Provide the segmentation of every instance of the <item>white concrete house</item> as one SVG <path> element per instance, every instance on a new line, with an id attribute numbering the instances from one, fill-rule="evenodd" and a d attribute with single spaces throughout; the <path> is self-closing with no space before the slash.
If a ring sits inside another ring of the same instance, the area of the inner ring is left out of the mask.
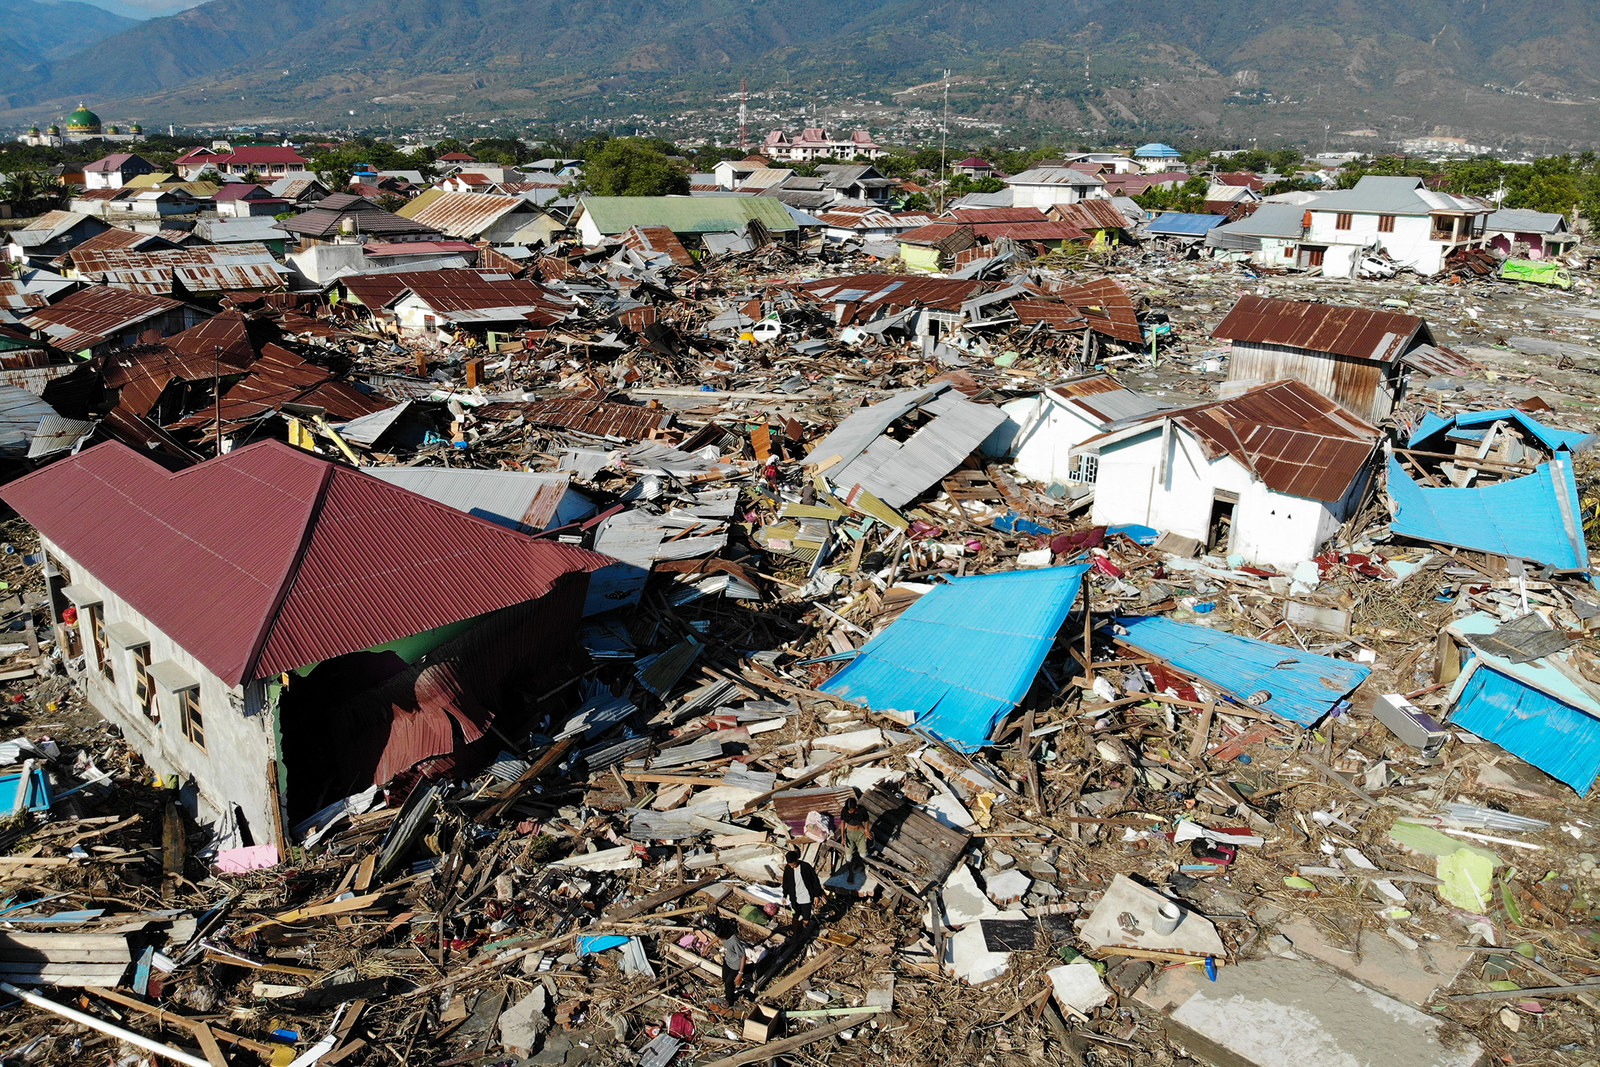
<path id="1" fill-rule="evenodd" d="M 1071 204 L 1086 199 L 1107 197 L 1105 180 L 1097 176 L 1068 166 L 1037 166 L 1006 180 L 1012 192 L 1011 206 L 1020 208 L 1033 207 L 1045 212 L 1059 204 Z"/>
<path id="2" fill-rule="evenodd" d="M 1421 178 L 1365 175 L 1351 189 L 1324 193 L 1305 206 L 1299 266 L 1320 268 L 1326 277 L 1345 278 L 1354 276 L 1363 251 L 1381 250 L 1397 263 L 1426 277 L 1441 272 L 1449 255 L 1460 249 L 1485 247 L 1488 239 L 1484 226 L 1493 206 L 1476 198 L 1456 196 L 1428 189 Z"/>
<path id="3" fill-rule="evenodd" d="M 1081 487 L 1086 494 L 1096 482 L 1097 456 L 1077 450 L 1084 441 L 1115 431 L 1131 422 L 1142 422 L 1169 407 L 1126 387 L 1109 374 L 1094 374 L 1057 385 L 1002 405 L 1007 420 L 987 439 L 981 449 L 986 456 L 1010 458 L 1018 473 L 1036 482 Z"/>
<path id="4" fill-rule="evenodd" d="M 89 190 L 120 189 L 133 178 L 155 172 L 155 166 L 136 154 L 128 153 L 114 153 L 84 166 L 84 187 Z"/>
<path id="5" fill-rule="evenodd" d="M 1305 209 L 1293 203 L 1262 203 L 1252 214 L 1217 227 L 1206 233 L 1205 243 L 1214 258 L 1232 262 L 1244 261 L 1265 268 L 1295 267 L 1298 263 Z"/>
<path id="6" fill-rule="evenodd" d="M 1277 381 L 1238 396 L 1174 411 L 1086 442 L 1083 449 L 1099 457 L 1092 518 L 1095 524 L 1140 524 L 1195 539 L 1215 553 L 1241 556 L 1248 562 L 1287 570 L 1310 558 L 1359 506 L 1369 480 L 1381 432 L 1298 381 Z"/>

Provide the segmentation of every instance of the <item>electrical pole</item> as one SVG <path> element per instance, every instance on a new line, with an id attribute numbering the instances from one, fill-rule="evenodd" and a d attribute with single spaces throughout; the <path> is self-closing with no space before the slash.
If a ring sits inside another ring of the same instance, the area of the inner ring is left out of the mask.
<path id="1" fill-rule="evenodd" d="M 747 128 L 748 112 L 748 96 L 747 79 L 741 77 L 741 101 L 739 111 L 739 144 L 741 152 L 748 152 L 748 132 Z"/>
<path id="2" fill-rule="evenodd" d="M 943 96 L 943 108 L 941 124 L 941 151 L 940 174 L 939 211 L 942 215 L 945 208 L 948 111 L 949 70 L 945 69 L 944 73 Z"/>

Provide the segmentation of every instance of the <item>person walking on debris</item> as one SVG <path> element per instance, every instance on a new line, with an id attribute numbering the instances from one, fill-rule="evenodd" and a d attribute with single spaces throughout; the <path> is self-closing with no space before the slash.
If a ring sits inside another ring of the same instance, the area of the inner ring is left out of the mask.
<path id="1" fill-rule="evenodd" d="M 846 801 L 841 813 L 841 829 L 846 852 L 847 869 L 853 874 L 859 870 L 864 876 L 866 870 L 867 846 L 870 830 L 870 818 L 855 798 Z"/>
<path id="2" fill-rule="evenodd" d="M 731 1009 L 735 1001 L 739 985 L 743 983 L 746 947 L 740 938 L 736 924 L 728 923 L 723 926 L 722 957 L 722 974 L 725 996 L 725 1005 Z"/>
<path id="3" fill-rule="evenodd" d="M 807 923 L 811 921 L 815 903 L 821 898 L 823 891 L 814 867 L 803 859 L 799 850 L 790 850 L 786 856 L 786 862 L 782 877 L 782 888 L 785 899 L 793 909 L 798 922 Z"/>

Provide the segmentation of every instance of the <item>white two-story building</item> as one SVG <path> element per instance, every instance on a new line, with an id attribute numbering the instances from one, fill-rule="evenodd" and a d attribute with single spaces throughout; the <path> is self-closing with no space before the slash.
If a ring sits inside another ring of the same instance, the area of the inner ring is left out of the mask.
<path id="1" fill-rule="evenodd" d="M 1353 188 L 1322 194 L 1305 206 L 1298 265 L 1306 268 L 1320 267 L 1325 276 L 1343 278 L 1354 276 L 1364 252 L 1379 250 L 1402 267 L 1407 267 L 1426 277 L 1439 273 L 1452 253 L 1465 248 L 1483 248 L 1487 242 L 1485 223 L 1494 208 L 1482 200 L 1429 190 L 1421 178 L 1366 175 Z"/>

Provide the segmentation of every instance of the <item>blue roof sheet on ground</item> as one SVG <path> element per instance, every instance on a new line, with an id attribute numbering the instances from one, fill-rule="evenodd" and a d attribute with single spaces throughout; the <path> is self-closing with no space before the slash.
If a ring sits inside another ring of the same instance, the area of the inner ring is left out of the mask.
<path id="1" fill-rule="evenodd" d="M 1202 236 L 1212 229 L 1227 222 L 1226 217 L 1219 215 L 1171 212 L 1160 214 L 1147 224 L 1147 232 L 1157 234 L 1169 234 L 1187 236 Z"/>
<path id="2" fill-rule="evenodd" d="M 1115 621 L 1128 632 L 1119 640 L 1164 661 L 1242 703 L 1262 690 L 1270 695 L 1254 706 L 1307 727 L 1325 717 L 1340 700 L 1360 685 L 1371 671 L 1364 666 L 1202 626 L 1177 622 L 1163 617 L 1123 617 Z"/>
<path id="3" fill-rule="evenodd" d="M 1424 487 L 1413 481 L 1396 458 L 1389 458 L 1388 491 L 1395 508 L 1390 527 L 1393 533 L 1439 544 L 1470 549 L 1547 565 L 1563 571 L 1586 571 L 1590 565 L 1581 522 L 1581 504 L 1570 459 L 1556 459 L 1539 466 L 1533 473 L 1484 487 Z"/>
<path id="4" fill-rule="evenodd" d="M 1581 797 L 1587 794 L 1600 771 L 1600 720 L 1483 663 L 1470 673 L 1460 690 L 1450 722 L 1503 748 L 1575 789 Z"/>
<path id="5" fill-rule="evenodd" d="M 1086 564 L 958 578 L 925 594 L 861 650 L 858 656 L 819 688 L 881 712 L 913 713 L 916 723 L 963 751 L 974 751 L 987 742 L 1000 718 L 1024 698 L 1077 596 Z"/>
<path id="6" fill-rule="evenodd" d="M 1473 429 L 1486 429 L 1499 421 L 1512 421 L 1551 450 L 1564 449 L 1574 452 L 1582 452 L 1593 446 L 1596 440 L 1596 434 L 1561 430 L 1545 426 L 1530 415 L 1517 409 L 1499 409 L 1485 412 L 1462 413 L 1446 418 L 1432 412 L 1426 412 L 1421 423 L 1408 440 L 1408 447 L 1416 447 L 1426 440 L 1450 428 Z"/>

